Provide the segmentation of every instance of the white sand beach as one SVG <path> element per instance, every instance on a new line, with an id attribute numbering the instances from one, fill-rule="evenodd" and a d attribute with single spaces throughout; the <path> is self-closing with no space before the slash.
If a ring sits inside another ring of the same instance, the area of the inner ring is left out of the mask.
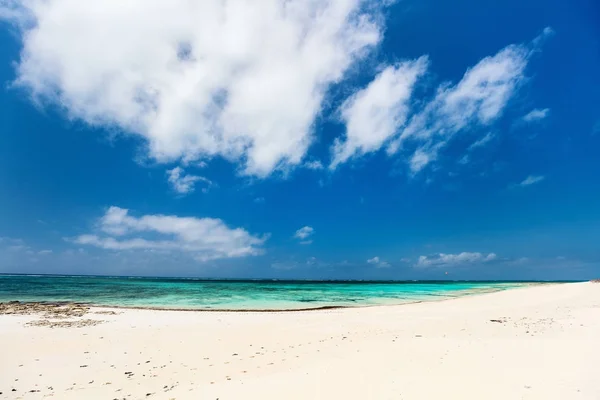
<path id="1" fill-rule="evenodd" d="M 237 399 L 570 399 L 600 399 L 600 283 L 576 283 L 528 287 L 443 301 L 395 306 L 275 313 L 199 312 L 93 308 L 83 316 L 64 319 L 42 319 L 42 315 L 0 315 L 0 399 Z M 49 321 L 44 323 L 90 320 L 104 321 L 80 327 L 28 326 L 28 322 Z"/>

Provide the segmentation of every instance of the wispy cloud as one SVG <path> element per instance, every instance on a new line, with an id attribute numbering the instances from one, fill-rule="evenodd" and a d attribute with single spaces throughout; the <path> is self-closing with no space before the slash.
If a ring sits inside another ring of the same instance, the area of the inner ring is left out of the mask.
<path id="1" fill-rule="evenodd" d="M 304 167 L 308 169 L 315 170 L 320 170 L 324 168 L 322 163 L 321 162 L 321 161 L 316 160 L 312 160 L 304 163 Z"/>
<path id="2" fill-rule="evenodd" d="M 180 167 L 176 167 L 172 169 L 167 171 L 168 181 L 175 192 L 182 195 L 188 194 L 194 192 L 196 183 L 201 182 L 205 183 L 208 186 L 201 190 L 206 193 L 208 191 L 208 187 L 212 186 L 213 182 L 206 178 L 205 177 L 185 174 L 185 171 Z"/>
<path id="3" fill-rule="evenodd" d="M 252 235 L 242 228 L 229 228 L 221 219 L 170 216 L 166 215 L 144 215 L 140 217 L 134 217 L 129 214 L 129 210 L 113 206 L 109 208 L 97 223 L 97 232 L 76 237 L 71 241 L 83 245 L 89 245 L 111 250 L 156 250 L 179 251 L 189 253 L 197 260 L 204 261 L 225 258 L 239 257 L 262 254 L 264 251 L 262 247 L 268 236 L 259 237 Z"/>
<path id="4" fill-rule="evenodd" d="M 511 98 L 524 78 L 524 73 L 530 52 L 525 45 L 510 45 L 493 56 L 485 58 L 467 71 L 460 82 L 453 86 L 445 84 L 438 89 L 437 94 L 420 112 L 414 115 L 399 137 L 389 147 L 388 152 L 392 154 L 399 150 L 405 141 L 412 141 L 418 145 L 411 158 L 410 166 L 413 173 L 418 172 L 432 161 L 436 160 L 438 152 L 457 133 L 470 128 L 489 125 L 500 117 Z"/>
<path id="5" fill-rule="evenodd" d="M 539 176 L 531 175 L 518 184 L 518 186 L 523 187 L 529 186 L 540 182 L 544 180 L 546 178 L 543 176 Z"/>
<path id="6" fill-rule="evenodd" d="M 271 268 L 276 270 L 287 271 L 295 269 L 299 267 L 299 263 L 295 261 L 277 261 L 279 262 L 275 262 L 271 263 Z"/>
<path id="7" fill-rule="evenodd" d="M 484 137 L 476 141 L 469 146 L 468 151 L 472 151 L 478 148 L 483 147 L 494 139 L 494 135 L 491 133 L 487 133 Z"/>
<path id="8" fill-rule="evenodd" d="M 391 141 L 386 142 L 388 154 L 392 155 L 402 150 L 407 156 L 410 169 L 414 175 L 438 158 L 438 154 L 457 133 L 475 131 L 479 128 L 490 126 L 502 116 L 511 99 L 520 87 L 525 78 L 525 70 L 532 54 L 536 51 L 545 37 L 551 35 L 552 30 L 548 28 L 530 44 L 509 45 L 494 55 L 483 59 L 467 70 L 461 80 L 457 84 L 443 83 L 437 88 L 435 96 L 419 110 L 415 111 L 404 128 L 394 135 Z M 482 146 L 491 140 L 493 136 L 489 133 L 477 141 L 475 147 Z M 401 120 L 406 116 L 401 113 Z M 396 128 L 402 128 L 399 123 Z"/>
<path id="9" fill-rule="evenodd" d="M 535 109 L 526 114 L 522 119 L 525 122 L 533 122 L 542 120 L 549 116 L 550 111 L 549 107 L 544 109 Z"/>
<path id="10" fill-rule="evenodd" d="M 309 226 L 304 226 L 296 231 L 294 235 L 294 238 L 299 239 L 301 244 L 307 245 L 312 243 L 313 242 L 311 238 L 314 234 L 315 232 L 313 228 Z"/>
<path id="11" fill-rule="evenodd" d="M 463 253 L 453 254 L 440 253 L 436 255 L 427 256 L 421 255 L 414 267 L 418 268 L 439 267 L 456 266 L 470 264 L 487 263 L 497 259 L 496 253 L 483 254 L 479 252 L 461 252 Z"/>
<path id="12" fill-rule="evenodd" d="M 265 198 L 263 197 L 256 197 L 253 201 L 255 202 L 253 203 L 260 204 L 264 204 L 265 202 Z"/>

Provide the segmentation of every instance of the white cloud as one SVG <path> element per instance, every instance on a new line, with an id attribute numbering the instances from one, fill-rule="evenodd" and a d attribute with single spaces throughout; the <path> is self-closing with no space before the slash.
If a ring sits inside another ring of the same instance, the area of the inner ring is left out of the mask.
<path id="1" fill-rule="evenodd" d="M 493 56 L 485 58 L 467 71 L 459 83 L 454 86 L 443 85 L 438 89 L 437 94 L 420 112 L 414 115 L 399 137 L 388 147 L 388 152 L 392 154 L 399 150 L 405 141 L 411 140 L 419 145 L 411 159 L 417 158 L 418 162 L 410 162 L 412 173 L 418 172 L 437 157 L 438 151 L 458 132 L 477 126 L 487 126 L 500 117 L 509 100 L 524 77 L 529 52 L 525 46 L 510 45 Z"/>
<path id="2" fill-rule="evenodd" d="M 482 147 L 489 143 L 490 141 L 494 139 L 494 135 L 491 133 L 487 133 L 484 137 L 476 141 L 469 146 L 468 150 L 471 151 L 477 148 Z"/>
<path id="3" fill-rule="evenodd" d="M 16 85 L 28 90 L 36 101 L 61 106 L 69 118 L 82 120 L 94 126 L 116 128 L 145 139 L 149 156 L 160 162 L 208 160 L 216 155 L 243 164 L 242 173 L 262 177 L 269 175 L 276 169 L 300 164 L 313 139 L 312 124 L 321 111 L 327 88 L 343 79 L 347 71 L 381 41 L 384 27 L 380 12 L 382 5 L 364 0 L 267 0 L 256 2 L 240 0 L 166 1 L 129 0 L 126 5 L 116 0 L 93 2 L 74 0 L 1 0 L 0 17 L 20 26 L 23 47 L 17 67 Z"/>
<path id="4" fill-rule="evenodd" d="M 414 114 L 400 134 L 387 147 L 388 154 L 394 154 L 404 148 L 407 142 L 411 142 L 416 149 L 409 158 L 409 165 L 412 173 L 417 173 L 437 158 L 438 153 L 451 139 L 457 133 L 491 125 L 495 121 L 502 115 L 509 102 L 525 78 L 525 70 L 530 57 L 544 38 L 552 33 L 551 29 L 545 29 L 543 33 L 534 40 L 531 45 L 509 45 L 494 55 L 483 59 L 467 70 L 461 80 L 455 85 L 446 83 L 439 86 L 435 96 L 419 111 Z M 486 135 L 481 145 L 491 138 Z"/>
<path id="5" fill-rule="evenodd" d="M 517 185 L 523 187 L 524 187 L 532 185 L 540 182 L 544 180 L 546 178 L 543 176 L 538 176 L 531 175 Z"/>
<path id="6" fill-rule="evenodd" d="M 294 235 L 294 237 L 301 240 L 305 242 L 301 244 L 308 244 L 312 243 L 312 240 L 308 241 L 306 239 L 310 237 L 314 234 L 314 230 L 312 227 L 308 226 L 304 226 L 296 231 Z"/>
<path id="7" fill-rule="evenodd" d="M 498 257 L 493 252 L 486 255 L 478 252 L 463 252 L 458 254 L 448 254 L 442 253 L 432 256 L 420 256 L 415 266 L 420 268 L 431 267 L 452 266 L 479 263 L 484 263 L 493 261 Z"/>
<path id="8" fill-rule="evenodd" d="M 437 158 L 437 152 L 433 152 L 428 149 L 424 148 L 419 148 L 414 152 L 409 161 L 410 170 L 414 172 L 418 172 L 429 163 Z"/>
<path id="9" fill-rule="evenodd" d="M 304 163 L 304 167 L 313 170 L 319 170 L 323 169 L 323 166 L 321 162 L 317 160 L 311 160 L 313 161 L 308 161 Z"/>
<path id="10" fill-rule="evenodd" d="M 170 170 L 167 170 L 168 180 L 172 187 L 174 191 L 180 194 L 188 194 L 194 191 L 194 187 L 197 182 L 202 182 L 206 183 L 209 187 L 212 186 L 213 182 L 206 178 L 201 176 L 190 175 L 186 175 L 184 170 L 180 167 L 176 167 Z M 203 192 L 205 192 L 209 189 L 204 187 Z"/>
<path id="11" fill-rule="evenodd" d="M 129 210 L 113 206 L 109 208 L 105 214 L 98 222 L 97 228 L 99 232 L 79 236 L 72 241 L 79 244 L 90 245 L 111 250 L 159 250 L 187 252 L 200 261 L 262 254 L 264 251 L 262 247 L 268 236 L 259 237 L 252 235 L 242 228 L 229 228 L 221 219 L 170 216 L 166 215 L 146 215 L 138 217 L 129 216 Z"/>
<path id="12" fill-rule="evenodd" d="M 391 267 L 391 264 L 386 261 L 382 260 L 377 256 L 367 260 L 367 263 L 370 264 L 374 265 L 377 268 L 387 268 Z"/>
<path id="13" fill-rule="evenodd" d="M 258 197 L 254 199 L 254 203 L 259 204 L 264 204 L 265 202 L 265 198 L 263 197 Z"/>
<path id="14" fill-rule="evenodd" d="M 522 118 L 524 122 L 533 122 L 541 120 L 546 118 L 549 114 L 550 110 L 549 108 L 544 108 L 546 109 L 535 109 L 531 111 Z"/>
<path id="15" fill-rule="evenodd" d="M 409 101 L 415 84 L 418 78 L 425 73 L 428 63 L 427 57 L 424 56 L 416 60 L 404 62 L 394 66 L 389 66 L 384 69 L 364 88 L 345 100 L 340 109 L 341 118 L 346 126 L 346 134 L 343 140 L 337 138 L 332 149 L 333 159 L 330 168 L 334 169 L 355 155 L 361 155 L 378 150 L 405 123 L 409 112 Z"/>

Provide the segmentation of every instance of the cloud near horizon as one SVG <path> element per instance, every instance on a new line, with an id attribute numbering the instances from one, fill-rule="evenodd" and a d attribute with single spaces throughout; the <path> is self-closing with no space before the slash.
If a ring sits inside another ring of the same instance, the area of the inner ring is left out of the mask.
<path id="1" fill-rule="evenodd" d="M 377 268 L 387 268 L 391 267 L 391 264 L 388 262 L 380 259 L 380 257 L 376 256 L 372 258 L 367 260 L 367 263 L 373 265 Z"/>
<path id="2" fill-rule="evenodd" d="M 204 261 L 264 254 L 263 246 L 269 235 L 260 237 L 252 235 L 241 228 L 229 228 L 221 219 L 170 216 L 166 215 L 146 215 L 139 217 L 134 217 L 129 214 L 129 210 L 118 207 L 111 206 L 99 220 L 97 224 L 97 232 L 82 235 L 70 240 L 75 243 L 83 245 L 89 245 L 109 250 L 155 250 L 176 251 L 188 253 L 196 260 Z"/>
<path id="3" fill-rule="evenodd" d="M 456 266 L 480 263 L 487 263 L 497 259 L 497 255 L 494 253 L 490 253 L 486 255 L 479 252 L 461 252 L 463 253 L 453 254 L 440 253 L 436 255 L 428 256 L 423 255 L 419 257 L 415 266 L 417 268 L 440 267 Z"/>

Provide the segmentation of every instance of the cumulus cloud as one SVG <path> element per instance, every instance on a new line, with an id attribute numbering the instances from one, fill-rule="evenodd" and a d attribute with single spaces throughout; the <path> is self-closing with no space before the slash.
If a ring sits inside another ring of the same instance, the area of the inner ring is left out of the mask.
<path id="1" fill-rule="evenodd" d="M 96 233 L 81 235 L 73 239 L 75 243 L 94 246 L 111 250 L 158 250 L 187 252 L 200 261 L 256 255 L 264 253 L 263 245 L 268 236 L 257 237 L 240 228 L 230 228 L 221 219 L 170 216 L 166 215 L 147 215 L 136 217 L 130 215 L 129 210 L 113 206 L 98 220 Z"/>
<path id="2" fill-rule="evenodd" d="M 300 244 L 310 244 L 312 243 L 312 239 L 308 239 L 311 238 L 314 234 L 314 230 L 312 227 L 308 226 L 304 226 L 296 231 L 293 237 L 300 240 Z"/>
<path id="3" fill-rule="evenodd" d="M 420 268 L 433 267 L 453 266 L 469 264 L 478 264 L 493 261 L 497 258 L 496 254 L 490 253 L 486 255 L 478 252 L 463 252 L 458 254 L 449 254 L 441 253 L 431 256 L 420 256 L 415 266 Z"/>
<path id="4" fill-rule="evenodd" d="M 17 67 L 16 85 L 29 91 L 36 101 L 60 106 L 70 118 L 84 121 L 92 126 L 113 127 L 145 139 L 149 156 L 159 162 L 207 160 L 217 155 L 242 164 L 241 173 L 265 178 L 276 169 L 300 164 L 313 139 L 312 126 L 323 105 L 324 97 L 329 87 L 343 79 L 346 72 L 382 40 L 383 22 L 379 3 L 365 0 L 267 0 L 256 2 L 242 0 L 166 1 L 129 0 L 125 7 L 121 1 L 110 0 L 91 3 L 77 0 L 1 0 L 0 17 L 18 25 L 21 31 L 22 51 Z"/>
<path id="5" fill-rule="evenodd" d="M 203 182 L 209 186 L 202 189 L 204 193 L 214 183 L 205 177 L 185 174 L 184 170 L 180 167 L 176 167 L 172 169 L 167 171 L 168 181 L 175 192 L 182 194 L 188 194 L 194 191 L 194 187 L 197 182 Z"/>
<path id="6" fill-rule="evenodd" d="M 540 182 L 544 180 L 546 178 L 543 176 L 537 176 L 531 175 L 518 184 L 518 186 L 523 187 L 529 186 Z"/>
<path id="7" fill-rule="evenodd" d="M 383 260 L 382 260 L 377 256 L 367 260 L 367 263 L 373 265 L 378 268 L 387 268 L 391 266 L 389 263 Z"/>
<path id="8" fill-rule="evenodd" d="M 542 120 L 546 118 L 549 114 L 550 110 L 549 108 L 544 108 L 546 109 L 535 109 L 526 114 L 523 118 L 522 118 L 524 122 L 533 122 Z"/>
<path id="9" fill-rule="evenodd" d="M 409 113 L 409 101 L 415 84 L 419 77 L 425 73 L 428 63 L 427 57 L 424 56 L 416 60 L 403 62 L 395 66 L 389 66 L 382 70 L 367 87 L 359 91 L 344 101 L 339 111 L 342 119 L 346 126 L 345 139 L 337 139 L 332 149 L 333 158 L 330 168 L 335 169 L 337 165 L 345 162 L 355 155 L 361 155 L 378 150 L 404 124 Z"/>

